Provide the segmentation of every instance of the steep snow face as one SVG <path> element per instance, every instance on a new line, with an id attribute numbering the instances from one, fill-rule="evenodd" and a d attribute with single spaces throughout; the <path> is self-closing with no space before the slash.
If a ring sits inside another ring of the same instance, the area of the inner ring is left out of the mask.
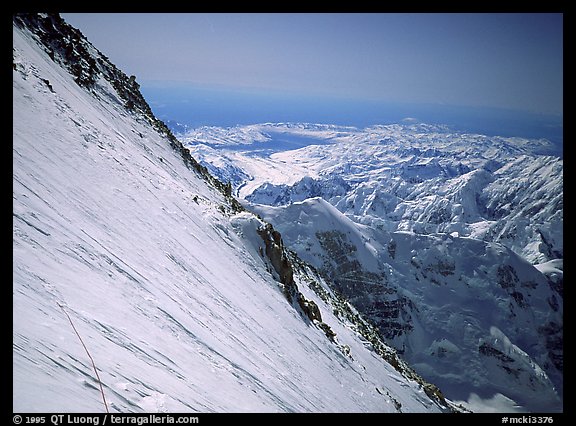
<path id="1" fill-rule="evenodd" d="M 358 322 L 345 321 L 335 314 L 328 287 L 295 271 L 292 284 L 301 306 L 289 302 L 263 253 L 263 223 L 251 214 L 241 212 L 220 192 L 210 186 L 151 124 L 151 119 L 136 101 L 127 105 L 126 96 L 136 98 L 135 93 L 121 94 L 106 62 L 84 39 L 80 41 L 92 51 L 90 58 L 100 65 L 87 86 L 50 57 L 50 53 L 33 33 L 17 24 L 13 28 L 13 410 L 19 412 L 92 412 L 105 410 L 91 364 L 67 316 L 71 319 L 96 364 L 110 410 L 123 412 L 220 411 L 380 411 L 384 412 L 445 411 L 449 403 L 398 360 L 394 368 L 379 352 L 396 359 L 392 349 L 360 337 Z M 67 35 L 55 31 L 44 34 L 53 39 Z M 323 298 L 308 286 L 313 282 L 322 290 Z"/>
<path id="2" fill-rule="evenodd" d="M 245 175 L 233 181 L 237 192 L 249 206 L 280 230 L 287 245 L 323 273 L 334 288 L 377 325 L 380 331 L 425 378 L 438 385 L 451 398 L 466 401 L 477 408 L 479 401 L 492 401 L 502 408 L 502 400 L 531 411 L 556 411 L 562 409 L 563 370 L 562 333 L 563 292 L 562 267 L 563 247 L 563 160 L 553 154 L 557 148 L 547 141 L 454 133 L 442 126 L 416 125 L 391 125 L 360 129 L 326 125 L 271 123 L 227 129 L 202 128 L 199 134 L 194 129 L 181 137 L 195 155 L 204 153 L 218 176 L 233 165 Z M 286 143 L 291 136 L 303 144 L 294 148 Z M 210 133 L 218 139 L 211 144 Z"/>

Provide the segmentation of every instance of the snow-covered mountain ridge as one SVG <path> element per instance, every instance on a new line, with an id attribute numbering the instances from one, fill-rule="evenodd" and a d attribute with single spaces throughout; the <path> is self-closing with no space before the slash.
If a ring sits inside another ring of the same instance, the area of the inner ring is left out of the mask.
<path id="1" fill-rule="evenodd" d="M 456 410 L 454 405 L 404 363 L 357 311 L 335 293 L 318 273 L 286 249 L 278 231 L 241 207 L 231 196 L 232 188 L 211 177 L 153 115 L 139 93 L 136 82 L 119 71 L 78 32 L 54 15 L 15 15 L 13 31 L 13 408 L 17 412 L 92 412 L 104 410 L 96 375 L 66 315 L 70 317 L 96 363 L 110 410 L 121 412 L 286 411 L 309 412 L 439 412 Z"/>
<path id="2" fill-rule="evenodd" d="M 508 246 L 533 263 L 539 263 L 562 256 L 562 158 L 541 153 L 559 153 L 558 148 L 545 139 L 534 140 L 455 133 L 443 126 L 422 124 L 376 126 L 365 129 L 328 125 L 268 123 L 227 129 L 203 128 L 191 131 L 180 137 L 194 155 L 218 177 L 233 184 L 241 197 L 255 203 L 274 205 L 283 205 L 317 196 L 325 199 L 356 221 L 373 225 L 385 226 L 390 230 L 400 230 L 421 233 L 447 232 L 492 241 L 505 241 Z"/>
<path id="3" fill-rule="evenodd" d="M 204 127 L 179 136 L 196 158 L 217 176 L 231 183 L 248 208 L 256 211 L 282 233 L 287 246 L 316 267 L 336 291 L 350 299 L 354 306 L 378 326 L 379 330 L 425 378 L 439 385 L 450 398 L 466 401 L 504 397 L 531 411 L 559 411 L 563 385 L 563 290 L 562 270 L 563 248 L 563 161 L 556 146 L 548 141 L 457 133 L 444 126 L 420 124 L 376 126 L 364 129 L 350 127 L 296 123 L 267 123 L 223 129 Z"/>

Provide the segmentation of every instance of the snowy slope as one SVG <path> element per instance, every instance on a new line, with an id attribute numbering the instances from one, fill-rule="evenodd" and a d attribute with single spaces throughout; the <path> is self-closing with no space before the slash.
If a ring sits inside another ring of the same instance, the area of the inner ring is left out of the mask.
<path id="1" fill-rule="evenodd" d="M 55 17 L 19 19 L 13 30 L 13 410 L 17 412 L 89 412 L 105 410 L 97 381 L 88 358 L 69 321 L 68 314 L 97 365 L 110 411 L 128 412 L 222 411 L 231 412 L 259 411 L 446 412 L 448 404 L 435 387 L 424 382 L 377 339 L 344 300 L 337 301 L 323 281 L 304 266 L 287 268 L 294 274 L 291 281 L 274 270 L 280 253 L 284 266 L 297 265 L 298 259 L 279 250 L 274 233 L 265 234 L 265 223 L 234 205 L 231 199 L 208 183 L 206 175 L 185 161 L 172 140 L 162 133 L 132 88 L 134 81 L 114 70 L 105 57 Z M 89 55 L 70 63 L 63 54 L 74 56 L 82 46 Z M 35 35 L 23 26 L 46 23 Z M 287 287 L 298 300 L 287 301 Z M 54 41 L 55 50 L 46 47 L 45 39 Z"/>
<path id="2" fill-rule="evenodd" d="M 417 125 L 390 125 L 359 129 L 332 125 L 269 123 L 226 129 L 206 128 L 188 131 L 181 139 L 215 174 L 231 182 L 246 204 L 281 231 L 286 244 L 325 275 L 333 288 L 345 296 L 378 327 L 380 331 L 426 379 L 438 384 L 448 397 L 469 402 L 477 408 L 480 401 L 500 406 L 506 400 L 509 408 L 536 411 L 561 411 L 563 387 L 563 287 L 562 268 L 563 246 L 563 161 L 550 141 L 456 133 L 443 126 Z"/>

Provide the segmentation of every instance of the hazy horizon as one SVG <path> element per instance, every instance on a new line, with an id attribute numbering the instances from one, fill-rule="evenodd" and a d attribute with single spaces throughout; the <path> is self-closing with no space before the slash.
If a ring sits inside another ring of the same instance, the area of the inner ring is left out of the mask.
<path id="1" fill-rule="evenodd" d="M 546 138 L 557 144 L 563 145 L 563 120 L 561 116 L 533 113 L 501 108 L 471 107 L 435 104 L 370 101 L 340 97 L 299 96 L 280 92 L 249 90 L 234 90 L 219 86 L 202 86 L 185 83 L 143 81 L 140 89 L 156 115 L 164 121 L 173 121 L 195 128 L 203 126 L 229 127 L 267 122 L 302 122 L 347 125 L 363 128 L 372 125 L 411 122 L 448 125 L 455 130 L 502 136 L 515 136 L 531 138 Z"/>
<path id="2" fill-rule="evenodd" d="M 159 14 L 147 13 L 99 14 L 91 13 L 61 14 L 70 24 L 79 28 L 93 44 L 126 73 L 135 75 L 140 83 L 158 80 L 221 88 L 226 91 L 282 93 L 288 101 L 295 97 L 321 99 L 349 99 L 354 101 L 403 104 L 424 104 L 470 108 L 498 108 L 540 114 L 563 115 L 563 14 L 513 13 L 504 14 L 482 13 L 273 13 Z"/>

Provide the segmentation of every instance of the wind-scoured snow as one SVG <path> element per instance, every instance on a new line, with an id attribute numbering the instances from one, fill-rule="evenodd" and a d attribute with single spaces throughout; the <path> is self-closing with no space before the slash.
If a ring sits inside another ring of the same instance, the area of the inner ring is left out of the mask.
<path id="1" fill-rule="evenodd" d="M 315 293 L 298 276 L 294 277 L 305 298 L 319 306 L 323 321 L 336 335 L 334 343 L 316 321 L 308 321 L 288 302 L 263 255 L 258 230 L 264 223 L 249 213 L 235 213 L 224 196 L 187 165 L 169 143 L 143 116 L 129 110 L 111 82 L 99 76 L 90 90 L 80 85 L 66 69 L 55 62 L 34 34 L 17 24 L 13 28 L 13 410 L 17 412 L 97 412 L 105 409 L 91 363 L 67 317 L 68 313 L 96 364 L 110 410 L 118 412 L 434 412 L 447 410 L 429 396 L 421 383 L 408 378 L 377 354 L 352 326 L 333 313 L 333 307 Z M 108 66 L 94 48 L 90 47 L 101 66 Z"/>

